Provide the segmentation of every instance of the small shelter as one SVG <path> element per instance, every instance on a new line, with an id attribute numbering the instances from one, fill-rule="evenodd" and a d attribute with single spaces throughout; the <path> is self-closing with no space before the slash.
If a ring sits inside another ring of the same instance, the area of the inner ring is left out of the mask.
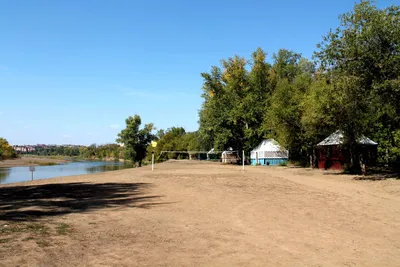
<path id="1" fill-rule="evenodd" d="M 261 142 L 257 147 L 252 150 L 250 155 L 251 161 L 251 165 L 278 165 L 284 163 L 288 161 L 289 154 L 288 150 L 283 148 L 273 139 L 266 139 Z"/>
<path id="2" fill-rule="evenodd" d="M 323 169 L 331 169 L 338 170 L 342 169 L 346 164 L 350 164 L 351 160 L 349 150 L 343 147 L 344 141 L 344 136 L 342 131 L 338 130 L 322 141 L 317 144 L 316 155 L 316 167 Z M 357 141 L 357 147 L 358 151 L 364 160 L 367 165 L 373 165 L 376 163 L 377 153 L 377 145 L 379 144 L 364 136 L 361 136 Z"/>
<path id="3" fill-rule="evenodd" d="M 230 146 L 228 149 L 222 152 L 221 159 L 222 163 L 224 163 L 237 164 L 240 160 L 240 158 L 237 151 L 234 151 Z"/>
<path id="4" fill-rule="evenodd" d="M 218 160 L 219 158 L 217 153 L 216 153 L 214 148 L 211 149 L 211 150 L 207 152 L 207 160 Z"/>

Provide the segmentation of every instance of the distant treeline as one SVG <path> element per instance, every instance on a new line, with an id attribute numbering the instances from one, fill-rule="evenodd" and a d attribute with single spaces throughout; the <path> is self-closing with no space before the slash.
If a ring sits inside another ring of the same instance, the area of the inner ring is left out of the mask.
<path id="1" fill-rule="evenodd" d="M 93 144 L 87 147 L 81 147 L 79 150 L 79 156 L 83 158 L 96 159 L 115 159 L 113 160 L 123 159 L 123 147 L 122 147 L 118 144 L 111 144 L 99 145 Z"/>
<path id="2" fill-rule="evenodd" d="M 19 152 L 21 154 L 32 154 L 42 156 L 61 156 L 76 157 L 88 159 L 114 159 L 116 160 L 121 158 L 123 154 L 123 149 L 120 145 L 116 144 L 111 144 L 99 145 L 93 144 L 87 147 L 83 146 L 50 146 L 36 147 L 34 151 L 26 152 L 27 151 Z"/>

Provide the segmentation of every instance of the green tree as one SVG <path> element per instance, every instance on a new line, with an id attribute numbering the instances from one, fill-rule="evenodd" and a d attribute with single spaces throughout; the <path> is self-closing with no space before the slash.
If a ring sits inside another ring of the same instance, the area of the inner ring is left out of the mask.
<path id="1" fill-rule="evenodd" d="M 252 60 L 249 62 L 243 58 L 236 56 L 221 61 L 223 71 L 217 67 L 213 67 L 210 73 L 201 73 L 204 80 L 203 87 L 203 96 L 204 100 L 200 114 L 199 140 L 203 149 L 207 149 L 214 148 L 218 150 L 222 150 L 228 147 L 233 147 L 240 150 L 242 149 L 249 150 L 260 141 L 263 135 L 259 128 L 267 106 L 267 100 L 272 89 L 268 75 L 271 66 L 266 62 L 266 54 L 263 50 L 259 48 L 252 55 Z M 250 71 L 246 70 L 249 65 L 253 66 Z"/>
<path id="2" fill-rule="evenodd" d="M 299 54 L 282 48 L 278 53 L 273 56 L 274 61 L 272 66 L 271 79 L 274 86 L 268 103 L 268 107 L 264 115 L 264 120 L 262 126 L 263 131 L 267 137 L 273 137 L 282 145 L 290 150 L 291 159 L 299 160 L 303 159 L 310 151 L 301 120 L 303 113 L 303 106 L 304 96 L 311 86 L 315 69 L 314 63 L 304 58 Z"/>
<path id="3" fill-rule="evenodd" d="M 393 6 L 383 9 L 379 9 L 369 1 L 362 1 L 354 6 L 354 10 L 341 16 L 341 25 L 333 31 L 329 32 L 318 46 L 319 50 L 314 54 L 321 67 L 320 71 L 335 89 L 332 99 L 336 104 L 340 104 L 341 108 L 334 111 L 337 128 L 344 131 L 347 146 L 353 151 L 353 163 L 358 163 L 355 147 L 356 139 L 363 134 L 368 134 L 380 143 L 379 150 L 381 159 L 386 152 L 396 158 L 400 157 L 397 153 L 396 134 L 400 127 L 400 15 L 399 6 Z"/>
<path id="4" fill-rule="evenodd" d="M 277 79 L 288 79 L 289 81 L 293 81 L 295 77 L 299 74 L 300 69 L 298 65 L 299 65 L 299 59 L 301 58 L 301 54 L 296 53 L 292 51 L 284 49 L 280 49 L 277 54 L 274 54 L 273 57 L 274 63 L 272 67 Z"/>
<path id="5" fill-rule="evenodd" d="M 143 160 L 147 153 L 147 147 L 155 137 L 152 133 L 154 129 L 153 124 L 147 124 L 140 130 L 141 120 L 140 115 L 136 115 L 133 117 L 131 116 L 126 119 L 126 128 L 121 131 L 118 135 L 117 142 L 124 144 L 125 156 L 126 159 L 132 160 L 132 162 L 140 164 L 139 165 L 140 168 Z"/>
<path id="6" fill-rule="evenodd" d="M 0 160 L 6 159 L 10 159 L 15 158 L 17 157 L 16 153 L 12 146 L 10 146 L 10 145 L 6 139 L 2 138 L 0 138 Z"/>

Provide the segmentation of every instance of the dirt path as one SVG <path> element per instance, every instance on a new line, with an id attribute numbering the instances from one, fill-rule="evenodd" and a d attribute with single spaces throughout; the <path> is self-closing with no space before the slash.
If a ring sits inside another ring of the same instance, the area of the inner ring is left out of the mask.
<path id="1" fill-rule="evenodd" d="M 327 175 L 322 172 L 298 169 L 248 167 L 245 172 L 240 172 L 240 167 L 192 162 L 176 162 L 157 165 L 154 173 L 148 168 L 134 169 L 91 175 L 60 178 L 13 185 L 0 186 L 0 266 L 339 266 L 400 266 L 400 180 L 375 181 L 353 181 L 350 176 Z"/>

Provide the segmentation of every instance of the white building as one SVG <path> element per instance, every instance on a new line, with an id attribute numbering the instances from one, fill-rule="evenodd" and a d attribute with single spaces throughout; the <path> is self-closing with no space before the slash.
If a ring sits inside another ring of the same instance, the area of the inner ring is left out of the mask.
<path id="1" fill-rule="evenodd" d="M 258 146 L 251 151 L 251 165 L 278 165 L 284 163 L 288 161 L 289 154 L 288 150 L 287 150 L 282 147 L 273 139 L 266 139 L 261 142 Z"/>

